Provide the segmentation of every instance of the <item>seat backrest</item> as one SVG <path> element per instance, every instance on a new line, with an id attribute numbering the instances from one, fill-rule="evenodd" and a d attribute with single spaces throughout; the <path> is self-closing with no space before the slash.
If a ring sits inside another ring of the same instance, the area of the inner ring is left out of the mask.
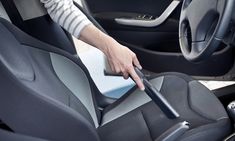
<path id="1" fill-rule="evenodd" d="M 31 1 L 25 0 L 0 0 L 2 4 L 10 18 L 13 24 L 28 34 L 44 42 L 66 51 L 72 54 L 77 54 L 75 47 L 73 43 L 71 35 L 66 31 L 59 25 L 53 21 L 47 13 L 46 10 L 40 2 L 40 0 L 29 0 Z"/>
<path id="2" fill-rule="evenodd" d="M 73 44 L 72 36 L 66 31 L 58 24 L 54 22 L 53 21 L 47 13 L 45 8 L 44 7 L 40 2 L 40 0 L 29 0 L 31 1 L 25 0 L 0 0 L 0 2 L 2 1 L 4 7 L 7 12 L 7 13 L 12 21 L 12 23 L 25 32 L 30 35 L 44 42 L 66 51 L 72 54 L 77 54 L 74 43 Z M 92 16 L 85 0 L 74 0 L 74 4 L 85 14 L 94 25 L 102 31 L 107 34 L 106 32 Z M 0 15 L 1 13 L 1 4 L 0 6 Z M 30 7 L 27 5 L 31 5 Z"/>
<path id="3" fill-rule="evenodd" d="M 96 104 L 95 94 L 99 93 L 87 70 L 79 59 L 61 50 L 39 41 L 24 33 L 4 19 L 0 19 L 0 92 L 0 119 L 10 127 L 14 132 L 50 140 L 64 141 L 67 140 L 71 141 L 76 140 L 86 140 L 97 141 L 99 138 L 95 128 L 99 126 L 100 114 Z"/>

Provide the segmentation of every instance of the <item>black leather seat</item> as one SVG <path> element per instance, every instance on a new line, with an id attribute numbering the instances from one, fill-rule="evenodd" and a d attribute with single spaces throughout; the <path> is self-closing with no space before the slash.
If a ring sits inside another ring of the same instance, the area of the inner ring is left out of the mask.
<path id="1" fill-rule="evenodd" d="M 151 81 L 162 93 L 176 109 L 181 116 L 179 119 L 171 120 L 166 117 L 147 95 L 140 91 L 135 87 L 113 104 L 101 110 L 97 104 L 97 97 L 101 95 L 91 78 L 86 68 L 79 59 L 61 50 L 39 41 L 27 35 L 5 20 L 1 19 L 0 24 L 0 119 L 10 127 L 14 132 L 47 140 L 62 141 L 151 141 L 156 139 L 168 129 L 179 122 L 186 121 L 190 122 L 190 130 L 177 139 L 181 141 L 217 141 L 221 140 L 230 133 L 231 127 L 229 118 L 223 107 L 216 97 L 211 92 L 198 82 L 183 74 L 175 73 L 167 73 L 156 76 Z"/>

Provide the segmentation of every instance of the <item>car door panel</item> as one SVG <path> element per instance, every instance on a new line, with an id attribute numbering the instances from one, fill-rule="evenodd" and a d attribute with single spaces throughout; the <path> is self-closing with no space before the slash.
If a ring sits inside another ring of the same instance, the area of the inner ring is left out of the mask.
<path id="1" fill-rule="evenodd" d="M 180 50 L 178 38 L 178 23 L 180 12 L 181 6 L 181 2 L 163 23 L 157 26 L 150 27 L 136 26 L 126 25 L 119 22 L 115 19 L 135 19 L 140 15 L 145 15 L 152 16 L 155 18 L 159 18 L 174 0 L 114 0 L 86 0 L 89 8 L 93 16 L 107 32 L 107 33 L 113 37 L 121 43 L 127 46 L 136 53 L 144 68 L 157 73 L 169 71 L 174 71 L 186 73 L 190 75 L 201 76 L 221 76 L 227 74 L 232 67 L 234 62 L 234 56 L 233 49 L 227 49 L 223 43 L 220 48 L 210 59 L 203 62 L 197 63 L 198 64 L 188 62 L 182 55 Z M 223 61 L 223 64 L 217 62 L 219 61 Z"/>
<path id="2" fill-rule="evenodd" d="M 119 12 L 117 11 L 136 13 L 148 14 L 158 16 L 162 13 L 171 2 L 173 0 L 98 0 L 100 1 L 94 0 L 86 0 L 87 3 L 89 7 L 92 12 L 93 13 L 110 12 L 114 11 Z"/>
<path id="3" fill-rule="evenodd" d="M 109 34 L 121 42 L 126 43 L 137 46 L 141 48 L 150 48 L 155 49 L 157 44 L 159 48 L 166 46 L 170 46 L 173 51 L 179 51 L 178 44 L 178 23 L 179 7 L 172 16 L 162 24 L 158 25 L 160 26 L 146 28 L 144 27 L 123 25 L 115 21 L 115 19 L 122 18 L 130 19 L 134 19 L 141 15 L 150 15 L 156 18 L 162 15 L 167 7 L 171 4 L 172 0 L 159 0 L 155 1 L 151 0 L 143 1 L 135 1 L 131 0 L 127 1 L 119 1 L 115 0 L 111 1 L 103 0 L 99 1 L 100 4 L 92 0 L 88 0 L 87 2 L 91 11 L 92 11 L 93 15 L 96 19 Z"/>

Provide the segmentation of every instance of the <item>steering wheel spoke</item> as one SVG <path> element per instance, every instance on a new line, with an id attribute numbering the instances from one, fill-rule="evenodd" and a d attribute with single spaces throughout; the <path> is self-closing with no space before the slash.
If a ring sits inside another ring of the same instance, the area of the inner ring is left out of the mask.
<path id="1" fill-rule="evenodd" d="M 205 45 L 208 43 L 206 41 L 203 41 L 199 42 L 193 42 L 191 45 L 191 47 L 190 58 L 198 57 L 196 56 L 200 55 L 200 53 L 205 49 Z"/>

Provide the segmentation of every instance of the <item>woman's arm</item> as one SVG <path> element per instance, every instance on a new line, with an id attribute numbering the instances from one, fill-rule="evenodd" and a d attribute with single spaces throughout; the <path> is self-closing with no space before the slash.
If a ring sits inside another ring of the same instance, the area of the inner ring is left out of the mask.
<path id="1" fill-rule="evenodd" d="M 134 70 L 134 66 L 142 68 L 135 54 L 130 50 L 126 47 L 120 44 L 111 37 L 105 34 L 93 25 L 83 13 L 74 5 L 72 0 L 41 0 L 48 12 L 52 19 L 73 35 L 78 38 L 91 45 L 101 50 L 107 57 L 110 66 L 113 72 L 122 73 L 126 80 L 130 74 L 141 90 L 145 90 L 142 82 Z"/>

